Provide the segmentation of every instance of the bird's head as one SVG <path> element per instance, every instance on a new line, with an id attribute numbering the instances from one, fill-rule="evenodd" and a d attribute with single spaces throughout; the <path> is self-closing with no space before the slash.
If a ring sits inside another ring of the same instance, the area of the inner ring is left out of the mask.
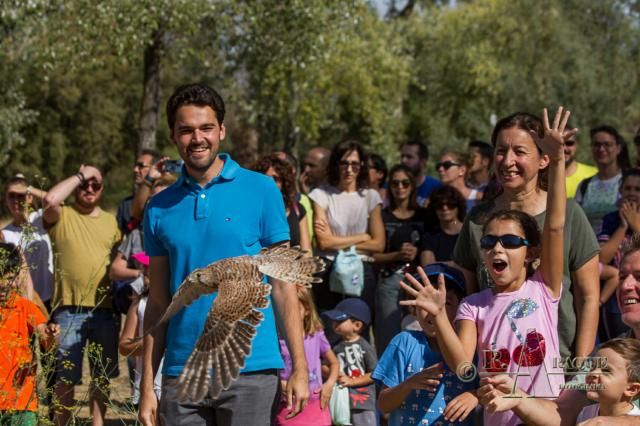
<path id="1" fill-rule="evenodd" d="M 198 268 L 193 271 L 187 276 L 186 281 L 191 284 L 199 284 L 197 283 L 205 284 L 211 281 L 211 276 L 210 278 L 211 272 L 206 268 Z"/>

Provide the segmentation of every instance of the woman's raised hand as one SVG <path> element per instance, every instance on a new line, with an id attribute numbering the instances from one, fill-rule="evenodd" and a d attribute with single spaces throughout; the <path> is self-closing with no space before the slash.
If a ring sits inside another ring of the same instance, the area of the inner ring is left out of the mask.
<path id="1" fill-rule="evenodd" d="M 407 285 L 403 280 L 399 283 L 404 290 L 412 299 L 399 301 L 400 305 L 405 306 L 413 306 L 424 310 L 430 314 L 436 316 L 443 311 L 446 301 L 446 292 L 444 276 L 441 273 L 438 277 L 438 288 L 435 288 L 430 282 L 422 267 L 418 267 L 418 273 L 421 279 L 422 283 L 418 282 L 411 274 L 405 274 L 405 278 L 412 286 Z"/>
<path id="2" fill-rule="evenodd" d="M 564 145 L 565 141 L 577 133 L 578 129 L 565 130 L 570 116 L 570 111 L 565 110 L 561 105 L 556 112 L 552 123 L 550 125 L 548 111 L 545 107 L 543 111 L 543 118 L 544 134 L 541 139 L 535 132 L 531 132 L 537 144 L 542 150 L 546 154 L 553 158 L 557 158 L 562 156 L 564 152 Z"/>

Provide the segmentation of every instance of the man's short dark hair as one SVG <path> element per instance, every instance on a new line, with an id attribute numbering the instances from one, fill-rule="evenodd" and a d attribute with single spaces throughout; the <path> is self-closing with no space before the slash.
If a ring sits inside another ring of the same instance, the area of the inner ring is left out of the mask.
<path id="1" fill-rule="evenodd" d="M 162 158 L 162 154 L 158 151 L 154 149 L 147 148 L 142 148 L 137 156 L 148 155 L 152 157 L 152 163 L 155 163 L 154 164 Z"/>
<path id="2" fill-rule="evenodd" d="M 473 140 L 468 143 L 468 148 L 474 148 L 478 149 L 479 154 L 484 158 L 492 160 L 493 154 L 493 147 L 488 143 L 484 141 L 478 140 Z"/>
<path id="3" fill-rule="evenodd" d="M 214 89 L 202 84 L 187 84 L 177 88 L 168 100 L 166 110 L 169 128 L 173 130 L 175 123 L 177 110 L 182 106 L 187 105 L 194 105 L 203 107 L 208 106 L 212 108 L 216 115 L 219 124 L 223 124 L 225 112 L 225 106 L 222 97 Z"/>
<path id="4" fill-rule="evenodd" d="M 418 148 L 418 156 L 422 159 L 426 161 L 429 157 L 429 153 L 427 145 L 421 140 L 418 138 L 412 138 L 414 139 L 410 139 L 403 145 L 412 146 L 417 146 Z"/>

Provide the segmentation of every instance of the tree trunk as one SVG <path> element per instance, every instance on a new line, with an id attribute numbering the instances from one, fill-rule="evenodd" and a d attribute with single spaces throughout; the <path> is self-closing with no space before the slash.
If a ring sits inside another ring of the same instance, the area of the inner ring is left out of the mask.
<path id="1" fill-rule="evenodd" d="M 151 44 L 145 48 L 144 54 L 143 87 L 143 94 L 139 126 L 139 138 L 138 149 L 156 149 L 156 134 L 158 125 L 160 108 L 160 81 L 161 59 L 163 48 L 164 31 L 161 24 L 159 28 L 153 33 L 153 40 Z"/>

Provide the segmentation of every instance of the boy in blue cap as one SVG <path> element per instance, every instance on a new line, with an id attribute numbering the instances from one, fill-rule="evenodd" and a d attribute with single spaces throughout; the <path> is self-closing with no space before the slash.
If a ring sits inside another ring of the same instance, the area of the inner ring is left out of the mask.
<path id="1" fill-rule="evenodd" d="M 370 310 L 363 300 L 355 298 L 347 298 L 338 303 L 334 309 L 322 313 L 332 321 L 334 331 L 342 340 L 332 348 L 340 363 L 340 373 L 337 384 L 349 388 L 351 415 L 351 423 L 355 426 L 376 426 L 375 397 L 375 387 L 370 375 L 378 362 L 375 352 L 370 345 L 360 334 L 369 324 L 371 320 Z"/>
<path id="2" fill-rule="evenodd" d="M 414 314 L 422 329 L 421 331 L 404 331 L 395 336 L 381 356 L 380 360 L 371 377 L 382 386 L 378 402 L 379 409 L 385 414 L 389 414 L 388 425 L 457 424 L 472 424 L 472 413 L 479 402 L 475 394 L 475 383 L 464 383 L 452 372 L 447 369 L 437 344 L 434 324 L 425 311 L 418 309 Z M 460 271 L 443 263 L 434 263 L 425 267 L 424 271 L 432 283 L 442 282 L 437 277 L 442 274 L 444 284 L 447 288 L 446 310 L 449 320 L 453 322 L 459 302 L 465 295 L 464 277 Z"/>

